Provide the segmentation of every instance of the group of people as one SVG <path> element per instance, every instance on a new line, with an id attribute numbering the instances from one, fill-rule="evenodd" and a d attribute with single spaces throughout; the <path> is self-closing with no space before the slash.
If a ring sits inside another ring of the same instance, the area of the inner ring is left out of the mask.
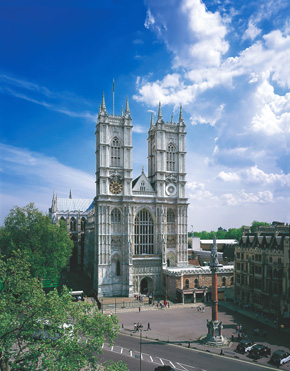
<path id="1" fill-rule="evenodd" d="M 197 311 L 200 312 L 205 312 L 205 307 L 200 305 L 197 307 Z"/>
<path id="2" fill-rule="evenodd" d="M 134 323 L 134 330 L 135 332 L 139 332 L 139 329 L 142 329 L 143 327 L 142 323 L 138 322 L 139 323 Z M 148 331 L 150 330 L 151 332 L 151 326 L 149 322 L 148 321 L 147 330 Z"/>
<path id="3" fill-rule="evenodd" d="M 164 300 L 163 304 L 160 300 L 158 303 L 158 300 L 156 304 L 157 310 L 158 308 L 163 309 L 167 307 L 169 308 L 170 306 L 169 302 L 166 301 L 168 300 Z M 154 303 L 153 304 L 154 306 Z"/>

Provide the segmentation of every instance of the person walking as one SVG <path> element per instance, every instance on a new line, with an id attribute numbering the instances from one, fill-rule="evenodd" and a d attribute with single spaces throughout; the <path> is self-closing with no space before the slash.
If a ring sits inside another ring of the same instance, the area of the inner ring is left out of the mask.
<path id="1" fill-rule="evenodd" d="M 141 312 L 141 307 L 139 305 L 139 312 Z"/>
<path id="2" fill-rule="evenodd" d="M 149 322 L 148 321 L 147 331 L 149 331 L 150 330 L 151 332 L 151 327 Z"/>

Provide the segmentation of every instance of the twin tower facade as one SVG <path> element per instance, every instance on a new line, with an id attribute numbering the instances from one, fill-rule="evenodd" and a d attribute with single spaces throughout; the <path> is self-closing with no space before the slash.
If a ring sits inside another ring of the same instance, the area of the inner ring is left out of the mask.
<path id="1" fill-rule="evenodd" d="M 163 120 L 160 103 L 156 123 L 152 112 L 148 136 L 148 175 L 145 175 L 143 168 L 140 175 L 136 179 L 132 179 L 132 159 L 134 155 L 132 141 L 132 119 L 127 98 L 125 114 L 122 109 L 121 115 L 108 115 L 106 108 L 104 96 L 99 111 L 96 129 L 96 195 L 93 207 L 89 212 L 85 238 L 84 267 L 92 278 L 99 297 L 108 296 L 131 296 L 140 292 L 145 294 L 151 292 L 156 295 L 164 294 L 166 287 L 166 277 L 162 275 L 165 268 L 174 269 L 186 267 L 188 263 L 187 224 L 187 213 L 188 205 L 185 193 L 186 175 L 186 130 L 181 107 L 178 122 L 174 124 L 172 116 L 170 123 Z"/>

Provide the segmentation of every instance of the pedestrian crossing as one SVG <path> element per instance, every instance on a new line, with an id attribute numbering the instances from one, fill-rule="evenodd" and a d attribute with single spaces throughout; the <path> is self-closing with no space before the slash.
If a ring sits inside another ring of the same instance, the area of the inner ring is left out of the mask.
<path id="1" fill-rule="evenodd" d="M 200 371 L 206 371 L 206 370 L 198 368 L 192 366 L 177 362 L 169 360 L 164 358 L 152 356 L 146 353 L 141 352 L 141 357 L 142 361 L 155 364 L 157 368 L 157 366 L 162 366 L 167 365 L 173 368 L 174 370 L 179 371 L 193 371 L 191 370 Z M 130 357 L 138 359 L 140 359 L 140 352 L 138 351 L 126 348 L 116 345 L 111 346 L 107 343 L 104 343 L 102 348 L 104 349 L 102 350 L 110 351 L 121 355 Z"/>

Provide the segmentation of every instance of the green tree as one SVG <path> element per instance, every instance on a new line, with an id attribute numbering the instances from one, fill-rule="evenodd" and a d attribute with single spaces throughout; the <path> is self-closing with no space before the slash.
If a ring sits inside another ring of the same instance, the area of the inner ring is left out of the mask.
<path id="1" fill-rule="evenodd" d="M 52 370 L 71 371 L 85 369 L 98 370 L 100 362 L 99 357 L 102 351 L 103 342 L 108 341 L 112 344 L 118 333 L 118 319 L 114 316 L 104 315 L 98 310 L 97 306 L 88 302 L 73 302 L 71 296 L 65 287 L 59 295 L 56 290 L 46 295 L 39 280 L 31 276 L 29 264 L 24 260 L 22 251 L 16 251 L 7 260 L 0 259 L 0 275 L 3 285 L 0 296 L 0 371 L 17 370 Z M 119 362 L 118 363 L 105 365 L 104 370 L 122 371 L 127 370 L 125 365 Z"/>
<path id="2" fill-rule="evenodd" d="M 251 232 L 256 232 L 259 227 L 262 226 L 270 226 L 270 224 L 265 222 L 263 222 L 253 221 L 251 227 L 250 226 Z"/>
<path id="3" fill-rule="evenodd" d="M 17 207 L 13 208 L 6 218 L 0 236 L 0 251 L 3 256 L 7 258 L 11 256 L 13 252 L 18 249 L 23 253 L 23 258 L 30 262 L 31 273 L 34 277 L 41 278 L 58 276 L 61 270 L 65 267 L 73 249 L 73 244 L 68 235 L 65 226 L 61 224 L 60 226 L 51 223 L 49 216 L 43 214 L 31 203 L 23 208 Z"/>

